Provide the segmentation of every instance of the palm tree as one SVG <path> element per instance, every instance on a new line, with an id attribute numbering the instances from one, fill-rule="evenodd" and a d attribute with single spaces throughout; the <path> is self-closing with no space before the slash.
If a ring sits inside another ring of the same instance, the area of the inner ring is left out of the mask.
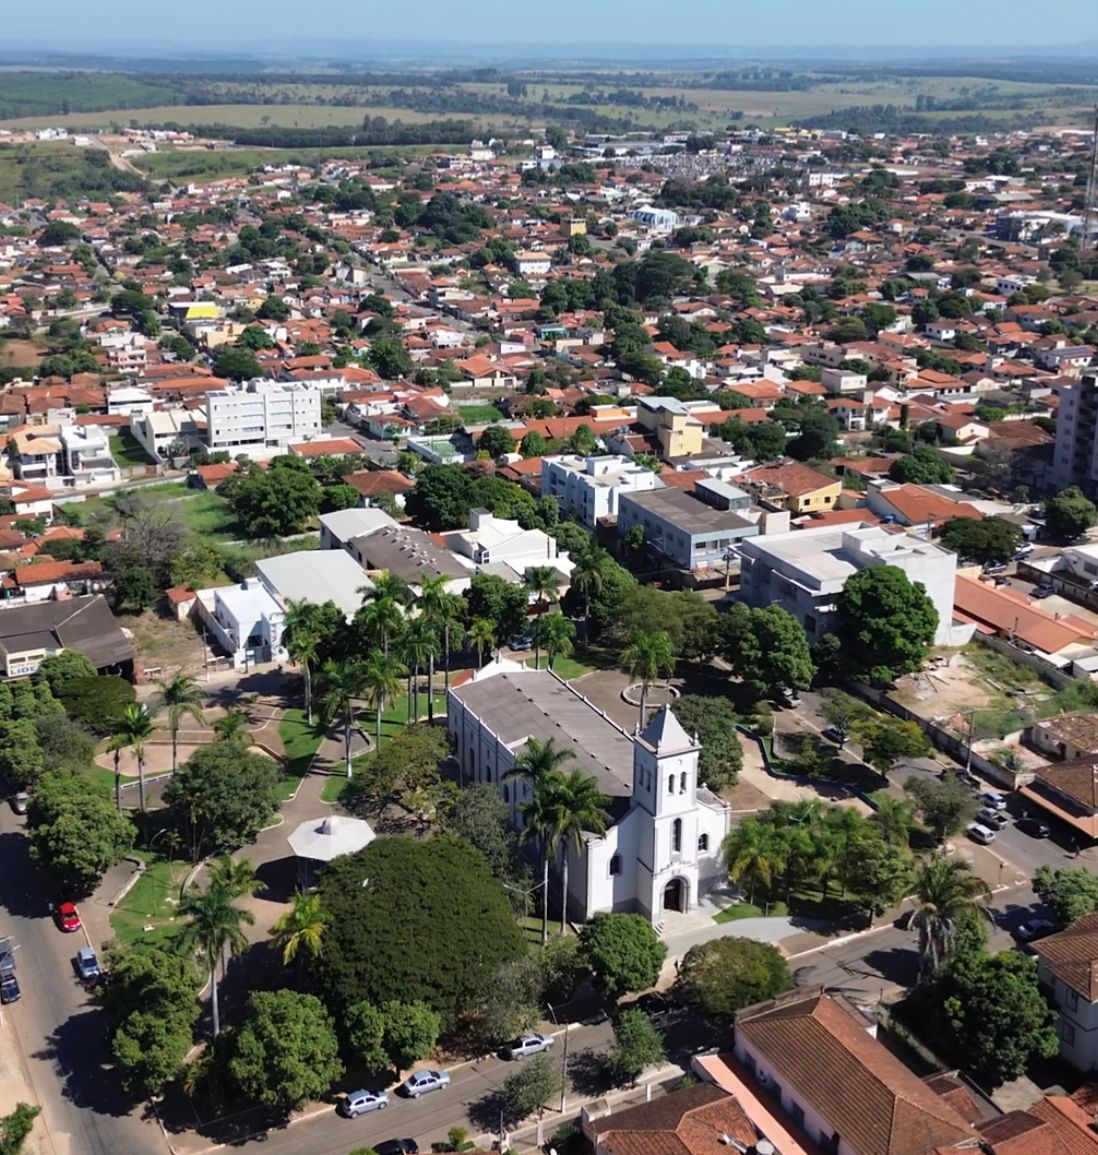
<path id="1" fill-rule="evenodd" d="M 523 583 L 527 591 L 534 597 L 537 604 L 548 604 L 556 600 L 557 592 L 562 581 L 560 573 L 551 566 L 531 566 L 526 569 Z"/>
<path id="2" fill-rule="evenodd" d="M 467 634 L 468 641 L 474 646 L 477 652 L 478 666 L 483 666 L 483 653 L 486 649 L 490 651 L 495 648 L 497 640 L 493 624 L 488 618 L 475 618 L 470 624 Z"/>
<path id="3" fill-rule="evenodd" d="M 393 598 L 386 596 L 368 602 L 355 614 L 354 624 L 365 636 L 368 648 L 372 645 L 379 645 L 384 653 L 388 655 L 390 642 L 403 625 L 405 619 L 399 604 Z"/>
<path id="4" fill-rule="evenodd" d="M 329 726 L 338 717 L 342 717 L 346 768 L 347 778 L 352 777 L 352 759 L 351 754 L 354 713 L 353 702 L 363 690 L 363 665 L 355 660 L 340 662 L 331 659 L 322 666 L 320 681 L 320 713 L 325 725 Z"/>
<path id="5" fill-rule="evenodd" d="M 748 818 L 727 835 L 722 846 L 722 854 L 732 881 L 739 883 L 745 879 L 749 879 L 748 902 L 753 905 L 756 885 L 760 883 L 768 890 L 773 884 L 774 876 L 782 871 L 785 865 L 781 846 L 775 837 L 776 827 L 753 818 Z"/>
<path id="6" fill-rule="evenodd" d="M 571 576 L 571 587 L 584 600 L 584 639 L 585 645 L 589 643 L 591 605 L 592 599 L 598 596 L 604 588 L 609 564 L 613 559 L 607 550 L 597 546 L 592 546 L 581 554 L 576 563 Z"/>
<path id="7" fill-rule="evenodd" d="M 129 743 L 117 729 L 108 742 L 107 750 L 113 753 L 115 784 L 116 807 L 120 812 L 122 808 L 122 799 L 121 794 L 122 780 L 120 766 L 121 752 Z"/>
<path id="8" fill-rule="evenodd" d="M 570 751 L 556 746 L 553 737 L 543 742 L 530 737 L 523 753 L 515 761 L 512 768 L 503 775 L 503 781 L 518 779 L 529 780 L 533 785 L 533 799 L 518 808 L 525 820 L 522 836 L 524 841 L 539 841 L 542 849 L 543 880 L 542 885 L 542 942 L 548 942 L 548 864 L 553 848 L 549 841 L 553 836 L 553 803 L 545 784 L 563 777 L 560 769 L 574 757 Z"/>
<path id="9" fill-rule="evenodd" d="M 361 687 L 368 705 L 375 711 L 376 726 L 375 737 L 375 749 L 380 749 L 381 743 L 382 714 L 386 704 L 396 698 L 400 691 L 400 679 L 403 673 L 403 668 L 399 662 L 385 654 L 376 651 L 368 657 L 362 668 L 362 678 Z"/>
<path id="10" fill-rule="evenodd" d="M 180 902 L 179 911 L 188 921 L 181 928 L 179 939 L 180 947 L 201 959 L 210 976 L 213 1031 L 215 1038 L 220 1032 L 220 1020 L 218 996 L 218 963 L 223 961 L 226 950 L 235 955 L 246 947 L 248 941 L 241 926 L 254 924 L 255 918 L 252 912 L 236 905 L 234 899 L 238 897 L 227 884 L 211 875 L 210 884 L 204 892 L 193 886 Z"/>
<path id="11" fill-rule="evenodd" d="M 145 706 L 137 703 L 130 703 L 125 708 L 116 723 L 112 745 L 115 744 L 116 752 L 124 748 L 132 748 L 137 761 L 139 778 L 139 803 L 141 812 L 146 813 L 145 782 L 144 776 L 145 758 L 145 744 L 155 730 L 151 716 Z M 120 791 L 118 785 L 118 762 L 116 756 L 116 795 L 120 806 Z"/>
<path id="12" fill-rule="evenodd" d="M 407 583 L 402 579 L 388 570 L 383 570 L 373 579 L 371 585 L 361 587 L 356 591 L 364 598 L 364 603 L 375 602 L 386 598 L 391 600 L 399 606 L 407 604 L 411 599 L 411 592 Z"/>
<path id="13" fill-rule="evenodd" d="M 249 718 L 246 712 L 239 709 L 231 708 L 213 722 L 212 727 L 217 742 L 232 742 L 243 741 L 247 736 L 247 729 Z"/>
<path id="14" fill-rule="evenodd" d="M 878 827 L 881 836 L 887 843 L 906 848 L 909 844 L 910 835 L 914 825 L 913 804 L 905 800 L 882 794 L 877 800 L 877 808 L 869 820 Z"/>
<path id="15" fill-rule="evenodd" d="M 551 784 L 552 807 L 555 814 L 554 831 L 562 858 L 561 909 L 561 933 L 563 936 L 567 913 L 569 869 L 569 848 L 579 852 L 583 845 L 584 832 L 603 834 L 607 827 L 606 800 L 599 789 L 596 777 L 575 768 L 569 775 L 555 774 L 549 780 Z"/>
<path id="16" fill-rule="evenodd" d="M 172 767 L 173 773 L 177 768 L 177 742 L 180 723 L 184 716 L 189 716 L 201 725 L 205 720 L 201 706 L 202 696 L 192 676 L 179 673 L 169 679 L 157 680 L 156 684 L 160 692 L 159 708 L 164 710 L 167 714 L 172 746 Z"/>
<path id="17" fill-rule="evenodd" d="M 301 666 L 303 673 L 306 716 L 308 725 L 313 725 L 312 706 L 312 667 L 317 660 L 320 639 L 315 627 L 315 607 L 310 603 L 290 601 L 284 615 L 283 642 L 291 660 Z"/>
<path id="18" fill-rule="evenodd" d="M 551 671 L 556 656 L 568 657 L 572 652 L 572 645 L 575 634 L 575 628 L 572 622 L 558 611 L 542 615 L 536 622 L 532 631 L 535 648 L 535 668 L 539 668 L 541 646 L 545 647 L 548 659 L 548 667 Z"/>
<path id="19" fill-rule="evenodd" d="M 631 643 L 622 654 L 622 663 L 632 678 L 638 678 L 642 684 L 640 703 L 640 726 L 644 727 L 648 692 L 651 684 L 662 676 L 670 677 L 674 669 L 675 657 L 671 639 L 665 631 L 659 630 L 649 632 L 639 631 L 635 634 Z"/>
<path id="20" fill-rule="evenodd" d="M 409 687 L 409 704 L 408 723 L 418 722 L 419 718 L 419 679 L 420 671 L 431 663 L 437 648 L 437 640 L 433 626 L 426 616 L 420 615 L 410 620 L 400 636 L 399 642 L 400 658 L 408 669 Z"/>
<path id="21" fill-rule="evenodd" d="M 914 887 L 917 905 L 910 924 L 919 933 L 919 966 L 921 980 L 932 977 L 953 952 L 956 927 L 959 920 L 978 911 L 977 899 L 991 896 L 983 881 L 971 873 L 971 866 L 963 860 L 935 856 L 921 864 L 916 872 Z"/>
<path id="22" fill-rule="evenodd" d="M 234 898 L 253 895 L 264 887 L 256 876 L 254 864 L 247 858 L 235 859 L 229 854 L 225 854 L 211 864 L 209 874 L 209 886 L 221 886 Z"/>
<path id="23" fill-rule="evenodd" d="M 281 950 L 283 964 L 288 966 L 297 958 L 299 965 L 306 956 L 313 961 L 321 954 L 324 936 L 331 917 L 323 908 L 319 894 L 308 894 L 297 892 L 291 898 L 291 908 L 276 920 L 271 929 L 273 948 Z"/>
<path id="24" fill-rule="evenodd" d="M 448 686 L 450 630 L 456 610 L 454 601 L 462 601 L 446 591 L 446 586 L 451 579 L 446 575 L 421 578 L 420 593 L 417 604 L 423 617 L 430 623 L 436 638 L 440 633 L 444 635 L 444 644 Z M 437 648 L 437 640 L 428 657 L 428 722 L 433 721 L 434 715 L 433 688 L 434 664 Z"/>

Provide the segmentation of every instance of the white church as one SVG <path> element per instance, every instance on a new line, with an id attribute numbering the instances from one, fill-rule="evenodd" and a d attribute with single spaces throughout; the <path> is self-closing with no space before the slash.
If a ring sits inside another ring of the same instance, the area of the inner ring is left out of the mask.
<path id="1" fill-rule="evenodd" d="M 561 769 L 579 768 L 597 778 L 609 819 L 605 834 L 586 833 L 581 851 L 569 848 L 569 917 L 582 922 L 598 912 L 640 912 L 657 924 L 668 911 L 686 912 L 702 895 L 728 878 L 720 860 L 720 846 L 730 824 L 729 807 L 697 780 L 700 744 L 685 731 L 669 707 L 658 711 L 639 734 L 629 734 L 566 682 L 550 672 L 532 670 L 512 661 L 496 658 L 465 683 L 449 691 L 448 727 L 465 784 L 487 782 L 497 785 L 517 830 L 523 825 L 520 807 L 531 798 L 532 785 L 525 779 L 503 780 L 532 738 L 569 751 L 572 761 Z"/>

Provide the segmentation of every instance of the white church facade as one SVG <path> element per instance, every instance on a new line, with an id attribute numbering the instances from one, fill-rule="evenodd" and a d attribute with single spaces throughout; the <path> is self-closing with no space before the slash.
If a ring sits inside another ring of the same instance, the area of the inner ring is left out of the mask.
<path id="1" fill-rule="evenodd" d="M 497 659 L 449 693 L 448 727 L 464 783 L 487 782 L 494 784 L 510 810 L 513 827 L 522 828 L 521 806 L 532 796 L 532 784 L 523 778 L 503 781 L 532 738 L 567 750 L 573 762 L 562 769 L 578 768 L 595 777 L 606 800 L 608 822 L 605 834 L 586 833 L 580 850 L 569 849 L 569 917 L 582 922 L 598 912 L 638 912 L 658 923 L 666 911 L 687 911 L 708 891 L 728 878 L 720 860 L 720 846 L 731 824 L 728 806 L 698 781 L 699 742 L 687 734 L 669 707 L 658 711 L 639 734 L 630 735 L 567 683 L 550 672 L 530 670 L 515 662 Z"/>

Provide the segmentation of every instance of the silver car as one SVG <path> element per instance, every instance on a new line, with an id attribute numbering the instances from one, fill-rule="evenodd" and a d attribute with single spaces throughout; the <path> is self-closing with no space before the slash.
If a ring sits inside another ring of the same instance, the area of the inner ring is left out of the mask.
<path id="1" fill-rule="evenodd" d="M 340 1103 L 339 1110 L 345 1117 L 353 1119 L 363 1114 L 385 1109 L 389 1104 L 389 1095 L 384 1092 L 374 1092 L 361 1089 L 348 1093 Z"/>
<path id="2" fill-rule="evenodd" d="M 412 1073 L 403 1083 L 401 1089 L 406 1096 L 413 1098 L 418 1098 L 424 1094 L 443 1089 L 451 1083 L 449 1073 L 443 1070 L 425 1070 Z"/>
<path id="3" fill-rule="evenodd" d="M 544 1052 L 554 1045 L 554 1038 L 544 1034 L 529 1032 L 511 1042 L 503 1049 L 505 1058 L 513 1060 L 519 1059 Z"/>
<path id="4" fill-rule="evenodd" d="M 968 826 L 966 832 L 969 838 L 978 843 L 985 846 L 995 841 L 997 835 L 995 831 L 979 823 L 974 822 Z"/>

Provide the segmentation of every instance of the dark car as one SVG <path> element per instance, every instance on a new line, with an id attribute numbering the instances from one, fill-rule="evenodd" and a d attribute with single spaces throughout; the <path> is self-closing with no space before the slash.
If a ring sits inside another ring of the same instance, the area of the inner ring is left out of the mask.
<path id="1" fill-rule="evenodd" d="M 418 1155 L 419 1148 L 417 1142 L 410 1138 L 396 1139 L 396 1138 L 373 1145 L 373 1149 L 377 1155 Z"/>
<path id="2" fill-rule="evenodd" d="M 1032 837 L 1041 839 L 1050 837 L 1051 831 L 1049 827 L 1033 817 L 1028 816 L 1021 819 L 1017 822 L 1017 829 L 1026 834 Z"/>
<path id="3" fill-rule="evenodd" d="M 1033 589 L 1030 596 L 1034 599 L 1043 599 L 1049 597 L 1055 592 L 1054 587 L 1050 586 L 1038 586 Z"/>
<path id="4" fill-rule="evenodd" d="M 21 997 L 21 990 L 17 979 L 14 974 L 9 974 L 0 979 L 0 1004 L 9 1004 L 18 1001 Z"/>
<path id="5" fill-rule="evenodd" d="M 524 651 L 532 648 L 534 640 L 532 634 L 525 633 L 516 636 L 512 638 L 509 644 L 511 650 L 516 651 Z"/>
<path id="6" fill-rule="evenodd" d="M 844 729 L 835 724 L 829 724 L 821 732 L 824 738 L 841 746 L 846 743 L 847 735 Z"/>
<path id="7" fill-rule="evenodd" d="M 658 992 L 654 992 L 638 997 L 627 1009 L 643 1011 L 649 1018 L 657 1019 L 667 1015 L 675 1009 L 674 1005 L 665 995 Z"/>

